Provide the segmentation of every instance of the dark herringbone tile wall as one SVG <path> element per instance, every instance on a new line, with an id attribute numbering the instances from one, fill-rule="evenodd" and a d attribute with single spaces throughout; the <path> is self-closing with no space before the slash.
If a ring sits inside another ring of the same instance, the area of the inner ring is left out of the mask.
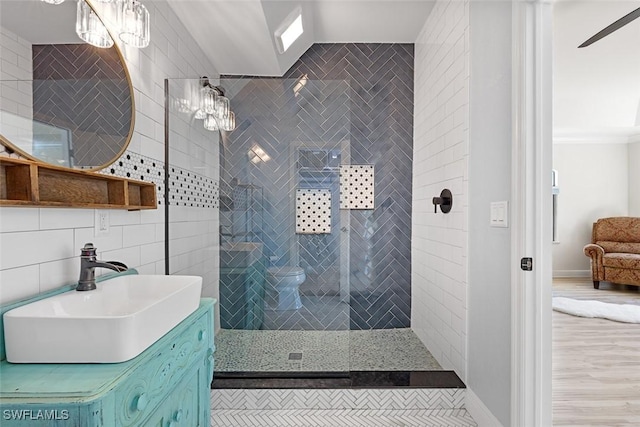
<path id="1" fill-rule="evenodd" d="M 277 255 L 282 266 L 290 262 L 292 238 L 299 249 L 298 261 L 312 274 L 302 289 L 317 296 L 324 293 L 311 289 L 315 275 L 339 282 L 340 242 L 340 214 L 336 206 L 332 208 L 332 234 L 322 237 L 293 234 L 292 221 L 295 214 L 290 201 L 295 187 L 326 188 L 334 192 L 337 175 L 314 173 L 305 174 L 294 171 L 298 167 L 295 147 L 306 142 L 339 153 L 346 143 L 350 148 L 350 159 L 343 164 L 375 164 L 375 210 L 350 210 L 349 230 L 350 234 L 350 329 L 410 327 L 411 287 L 411 199 L 413 131 L 413 44 L 314 44 L 282 78 L 223 79 L 222 84 L 227 89 L 239 122 L 238 128 L 226 138 L 221 155 L 221 191 L 231 194 L 230 183 L 232 179 L 263 185 L 265 194 L 263 241 L 269 255 Z M 266 162 L 253 163 L 247 160 L 247 153 L 256 143 L 273 158 Z M 309 78 L 307 84 L 298 91 L 294 90 L 302 76 Z M 320 280 L 317 287 L 327 286 Z"/>
<path id="2" fill-rule="evenodd" d="M 33 118 L 38 121 L 70 130 L 72 134 L 74 164 L 81 166 L 99 166 L 106 163 L 117 155 L 123 147 L 131 125 L 131 111 L 132 103 L 129 87 L 123 67 L 115 49 L 100 49 L 87 44 L 58 44 L 54 45 L 33 45 Z"/>

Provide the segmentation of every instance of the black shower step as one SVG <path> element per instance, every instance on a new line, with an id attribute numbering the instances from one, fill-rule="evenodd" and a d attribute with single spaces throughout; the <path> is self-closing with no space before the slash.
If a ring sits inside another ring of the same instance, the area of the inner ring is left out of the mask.
<path id="1" fill-rule="evenodd" d="M 281 388 L 329 389 L 394 388 L 467 388 L 454 371 L 351 371 L 349 372 L 225 372 L 215 373 L 211 386 L 212 389 L 260 389 Z"/>

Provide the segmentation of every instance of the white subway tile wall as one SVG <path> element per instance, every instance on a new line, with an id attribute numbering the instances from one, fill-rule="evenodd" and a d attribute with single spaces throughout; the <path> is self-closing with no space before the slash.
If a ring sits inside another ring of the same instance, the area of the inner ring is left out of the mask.
<path id="1" fill-rule="evenodd" d="M 442 0 L 437 2 L 418 38 L 415 47 L 415 100 L 412 247 L 413 266 L 412 277 L 412 327 L 444 369 L 454 369 L 462 379 L 466 380 L 467 288 L 467 242 L 468 238 L 467 221 L 467 161 L 469 150 L 468 126 L 469 108 L 469 1 Z M 434 214 L 432 197 L 438 196 L 443 188 L 449 188 L 453 194 L 453 210 L 448 214 Z"/>
<path id="2" fill-rule="evenodd" d="M 100 258 L 121 261 L 145 274 L 164 274 L 164 203 L 157 210 L 133 211 L 109 210 L 110 231 L 108 236 L 94 237 L 95 211 L 87 209 L 49 209 L 0 207 L 0 303 L 10 302 L 74 282 L 79 274 L 79 248 L 86 242 L 95 242 Z M 217 76 L 216 68 L 211 64 L 166 2 L 147 2 L 151 18 L 151 45 L 143 49 L 121 47 L 134 87 L 136 114 L 135 131 L 127 152 L 121 159 L 125 169 L 135 166 L 125 155 L 158 163 L 150 169 L 147 180 L 146 163 L 142 173 L 146 180 L 162 183 L 157 174 L 164 162 L 164 78 L 197 78 L 202 75 Z M 218 239 L 217 207 L 171 206 L 171 221 L 195 221 L 198 232 L 183 236 L 170 235 L 172 245 L 177 242 L 178 249 L 171 252 L 171 273 L 196 274 L 204 276 L 203 295 L 217 296 L 217 252 L 213 247 Z M 213 132 L 209 132 L 205 141 L 201 132 L 190 125 L 187 117 L 183 125 L 172 128 L 170 164 L 208 180 L 206 184 L 218 185 L 218 141 Z M 12 33 L 0 29 L 0 80 L 31 79 L 31 47 Z M 28 99 L 31 100 L 31 90 L 26 90 Z M 162 202 L 163 187 L 158 195 Z"/>
<path id="3" fill-rule="evenodd" d="M 170 111 L 169 122 L 169 191 L 168 195 L 169 213 L 169 268 L 171 274 L 199 275 L 203 277 L 203 296 L 218 298 L 219 258 L 218 248 L 219 244 L 219 133 L 206 130 L 200 120 L 193 120 L 192 114 L 178 110 L 176 100 L 187 96 L 199 90 L 199 78 L 185 80 L 171 79 L 168 87 Z M 215 329 L 219 329 L 219 312 L 215 310 Z"/>

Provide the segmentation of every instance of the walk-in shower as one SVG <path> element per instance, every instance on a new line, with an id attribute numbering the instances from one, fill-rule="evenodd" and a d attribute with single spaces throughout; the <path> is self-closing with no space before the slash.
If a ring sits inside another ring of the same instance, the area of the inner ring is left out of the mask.
<path id="1" fill-rule="evenodd" d="M 395 370 L 435 370 L 441 367 L 411 330 L 411 272 L 412 88 L 409 61 L 389 64 L 389 74 L 372 76 L 345 64 L 319 76 L 314 64 L 302 62 L 282 78 L 221 78 L 216 84 L 222 87 L 235 113 L 237 126 L 232 132 L 208 132 L 179 99 L 197 91 L 198 79 L 168 81 L 168 174 L 172 176 L 172 155 L 183 161 L 203 153 L 217 157 L 215 164 L 205 164 L 213 177 L 215 219 L 207 226 L 217 235 L 212 247 L 206 247 L 211 285 L 204 290 L 218 299 L 215 368 L 217 375 L 260 372 L 275 373 L 345 373 L 350 371 Z M 190 151 L 185 140 L 170 131 L 173 124 L 206 141 L 204 150 Z M 171 228 L 182 229 L 168 213 L 170 262 L 182 262 L 179 238 L 172 237 Z M 322 44 L 307 54 L 316 59 L 328 55 Z M 404 46 L 398 46 L 400 58 L 407 53 Z M 172 137 L 178 138 L 178 148 L 174 148 Z M 178 218 L 189 215 L 178 211 Z"/>

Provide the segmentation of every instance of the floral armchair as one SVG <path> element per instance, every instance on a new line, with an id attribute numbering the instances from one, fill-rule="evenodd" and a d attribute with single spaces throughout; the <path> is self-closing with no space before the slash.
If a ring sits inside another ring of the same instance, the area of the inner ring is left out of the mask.
<path id="1" fill-rule="evenodd" d="M 640 217 L 611 217 L 600 219 L 593 224 L 592 237 L 592 243 L 585 246 L 584 253 L 591 258 L 592 278 L 595 290 L 599 288 L 600 281 L 606 281 L 615 283 L 640 286 Z"/>

